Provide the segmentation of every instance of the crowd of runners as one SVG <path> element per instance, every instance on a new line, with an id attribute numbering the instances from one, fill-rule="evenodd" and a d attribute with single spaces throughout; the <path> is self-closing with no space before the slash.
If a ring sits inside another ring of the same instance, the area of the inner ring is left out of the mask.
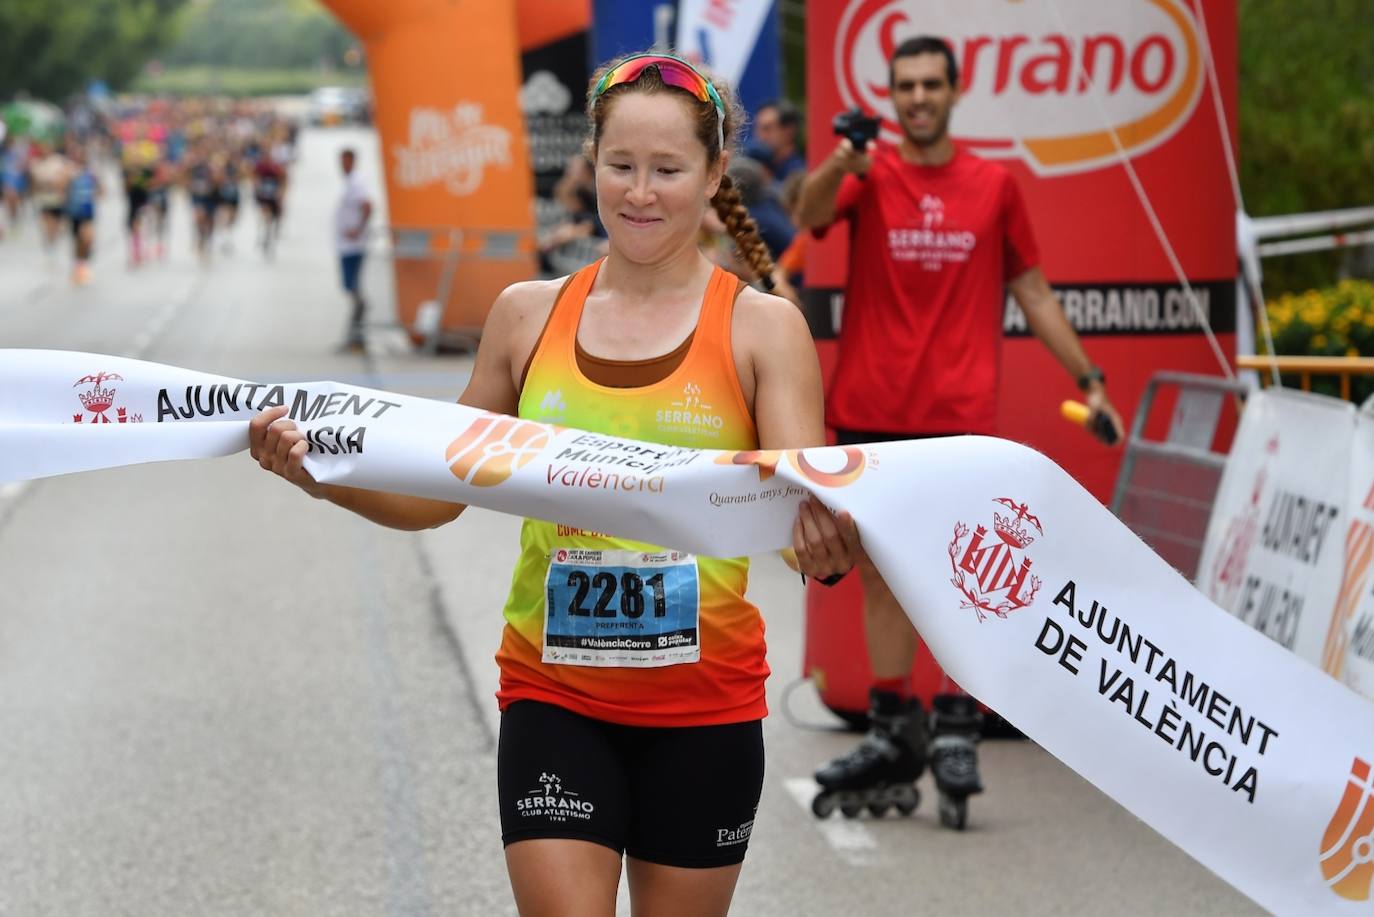
<path id="1" fill-rule="evenodd" d="M 208 264 L 217 246 L 225 255 L 233 252 L 233 230 L 245 207 L 258 210 L 257 247 L 271 259 L 279 236 L 290 166 L 294 158 L 298 125 L 264 102 L 197 99 L 174 101 L 155 99 L 120 102 L 67 120 L 62 131 L 27 131 L 10 127 L 0 141 L 0 188 L 4 204 L 0 222 L 0 240 L 24 232 L 27 224 L 35 224 L 50 259 L 59 258 L 65 235 L 70 234 L 72 281 L 80 285 L 90 282 L 97 207 L 124 206 L 126 263 L 131 269 L 167 257 L 167 234 L 173 199 L 184 193 L 194 225 L 194 249 L 203 264 Z"/>

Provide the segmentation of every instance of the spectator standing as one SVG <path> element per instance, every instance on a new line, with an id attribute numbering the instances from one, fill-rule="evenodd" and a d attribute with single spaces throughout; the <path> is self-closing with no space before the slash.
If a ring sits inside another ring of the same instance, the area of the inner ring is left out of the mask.
<path id="1" fill-rule="evenodd" d="M 728 170 L 744 204 L 757 224 L 759 235 L 768 247 L 770 254 L 776 255 L 787 249 L 796 233 L 796 228 L 774 192 L 765 166 L 756 160 L 748 157 L 737 157 L 731 161 Z"/>
<path id="2" fill-rule="evenodd" d="M 947 130 L 959 92 L 957 65 L 950 47 L 940 39 L 920 36 L 899 44 L 890 63 L 890 94 L 904 138 L 897 147 L 877 143 L 868 155 L 856 151 L 847 137 L 804 182 L 797 216 L 801 225 L 822 232 L 836 220 L 848 221 L 850 260 L 836 370 L 826 398 L 827 421 L 843 444 L 958 434 L 995 433 L 1005 287 L 1025 313 L 1030 328 L 1083 390 L 1092 412 L 1106 415 L 1120 436 L 1121 422 L 1106 395 L 1104 374 L 1090 361 L 1043 274 L 1029 218 L 1015 181 L 1001 165 L 979 159 L 954 145 Z M 982 791 L 974 742 L 980 721 L 975 700 L 959 694 L 933 697 L 929 724 L 919 699 L 910 696 L 910 677 L 919 635 L 870 560 L 863 556 L 859 565 L 864 590 L 866 639 L 874 682 L 870 695 L 871 731 L 856 749 L 817 771 L 823 796 L 886 807 L 893 787 L 905 793 L 929 760 L 940 793 L 942 822 L 962 829 L 968 795 Z"/>
<path id="3" fill-rule="evenodd" d="M 595 182 L 592 166 L 584 155 L 578 154 L 570 159 L 554 188 L 553 197 L 567 215 L 566 219 L 540 234 L 538 241 L 541 272 L 551 275 L 561 273 L 559 268 L 570 254 L 581 265 L 606 254 L 608 234 L 597 209 Z"/>
<path id="4" fill-rule="evenodd" d="M 806 165 L 800 142 L 801 118 L 795 106 L 785 100 L 774 100 L 762 104 L 755 114 L 754 133 L 754 142 L 751 146 L 750 155 L 761 160 L 775 181 L 781 183 L 794 173 L 805 172 Z"/>
<path id="5" fill-rule="evenodd" d="M 342 285 L 350 298 L 352 311 L 341 350 L 360 353 L 364 348 L 363 326 L 366 309 L 360 281 L 366 246 L 367 227 L 373 211 L 372 201 L 356 170 L 356 152 L 348 147 L 339 156 L 344 179 L 343 188 L 335 214 L 335 230 L 336 250 L 340 259 Z"/>

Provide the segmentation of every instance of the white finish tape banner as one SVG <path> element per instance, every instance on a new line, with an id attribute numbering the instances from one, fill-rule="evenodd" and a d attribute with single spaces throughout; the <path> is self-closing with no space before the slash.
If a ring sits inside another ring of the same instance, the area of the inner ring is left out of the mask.
<path id="1" fill-rule="evenodd" d="M 1221 607 L 1310 662 L 1333 671 L 1324 661 L 1343 560 L 1352 450 L 1356 429 L 1356 409 L 1346 401 L 1294 391 L 1268 390 L 1250 394 L 1217 493 L 1198 569 L 1198 587 Z"/>
<path id="2" fill-rule="evenodd" d="M 280 385 L 247 382 L 114 357 L 59 352 L 0 351 L 0 482 L 138 462 L 223 455 L 247 448 L 246 420 L 263 407 L 284 403 L 313 444 L 307 467 L 320 480 L 463 502 L 715 555 L 761 553 L 787 546 L 798 500 L 807 491 L 856 517 L 867 549 L 949 675 L 1121 804 L 1263 906 L 1283 913 L 1366 913 L 1374 871 L 1374 812 L 1369 761 L 1374 760 L 1374 706 L 1206 599 L 1052 462 L 1014 442 L 972 437 L 774 452 L 738 453 L 685 450 L 496 416 L 470 408 L 331 383 Z"/>

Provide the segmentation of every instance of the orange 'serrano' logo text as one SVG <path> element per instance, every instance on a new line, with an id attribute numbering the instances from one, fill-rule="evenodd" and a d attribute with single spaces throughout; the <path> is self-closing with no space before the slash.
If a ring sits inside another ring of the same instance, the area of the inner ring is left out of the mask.
<path id="1" fill-rule="evenodd" d="M 484 416 L 473 422 L 468 429 L 450 444 L 446 451 L 446 460 L 452 473 L 461 480 L 474 486 L 485 487 L 495 486 L 510 478 L 513 473 L 533 460 L 551 440 L 550 429 L 543 425 L 493 414 Z"/>

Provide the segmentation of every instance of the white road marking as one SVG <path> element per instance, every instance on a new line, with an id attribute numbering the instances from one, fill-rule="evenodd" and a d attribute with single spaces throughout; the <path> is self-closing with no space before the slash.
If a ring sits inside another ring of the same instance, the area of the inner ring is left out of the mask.
<path id="1" fill-rule="evenodd" d="M 786 789 L 808 816 L 812 818 L 817 829 L 836 854 L 849 865 L 858 866 L 870 865 L 873 861 L 872 852 L 879 846 L 876 837 L 858 820 L 846 819 L 837 811 L 828 819 L 816 819 L 811 812 L 811 802 L 820 787 L 810 778 L 789 778 L 783 781 Z"/>
<path id="2" fill-rule="evenodd" d="M 121 355 L 133 359 L 144 359 L 152 345 L 159 339 L 166 327 L 180 310 L 188 304 L 197 286 L 196 281 L 190 281 L 174 296 L 169 298 L 163 307 L 135 337 L 131 347 L 125 350 Z"/>

